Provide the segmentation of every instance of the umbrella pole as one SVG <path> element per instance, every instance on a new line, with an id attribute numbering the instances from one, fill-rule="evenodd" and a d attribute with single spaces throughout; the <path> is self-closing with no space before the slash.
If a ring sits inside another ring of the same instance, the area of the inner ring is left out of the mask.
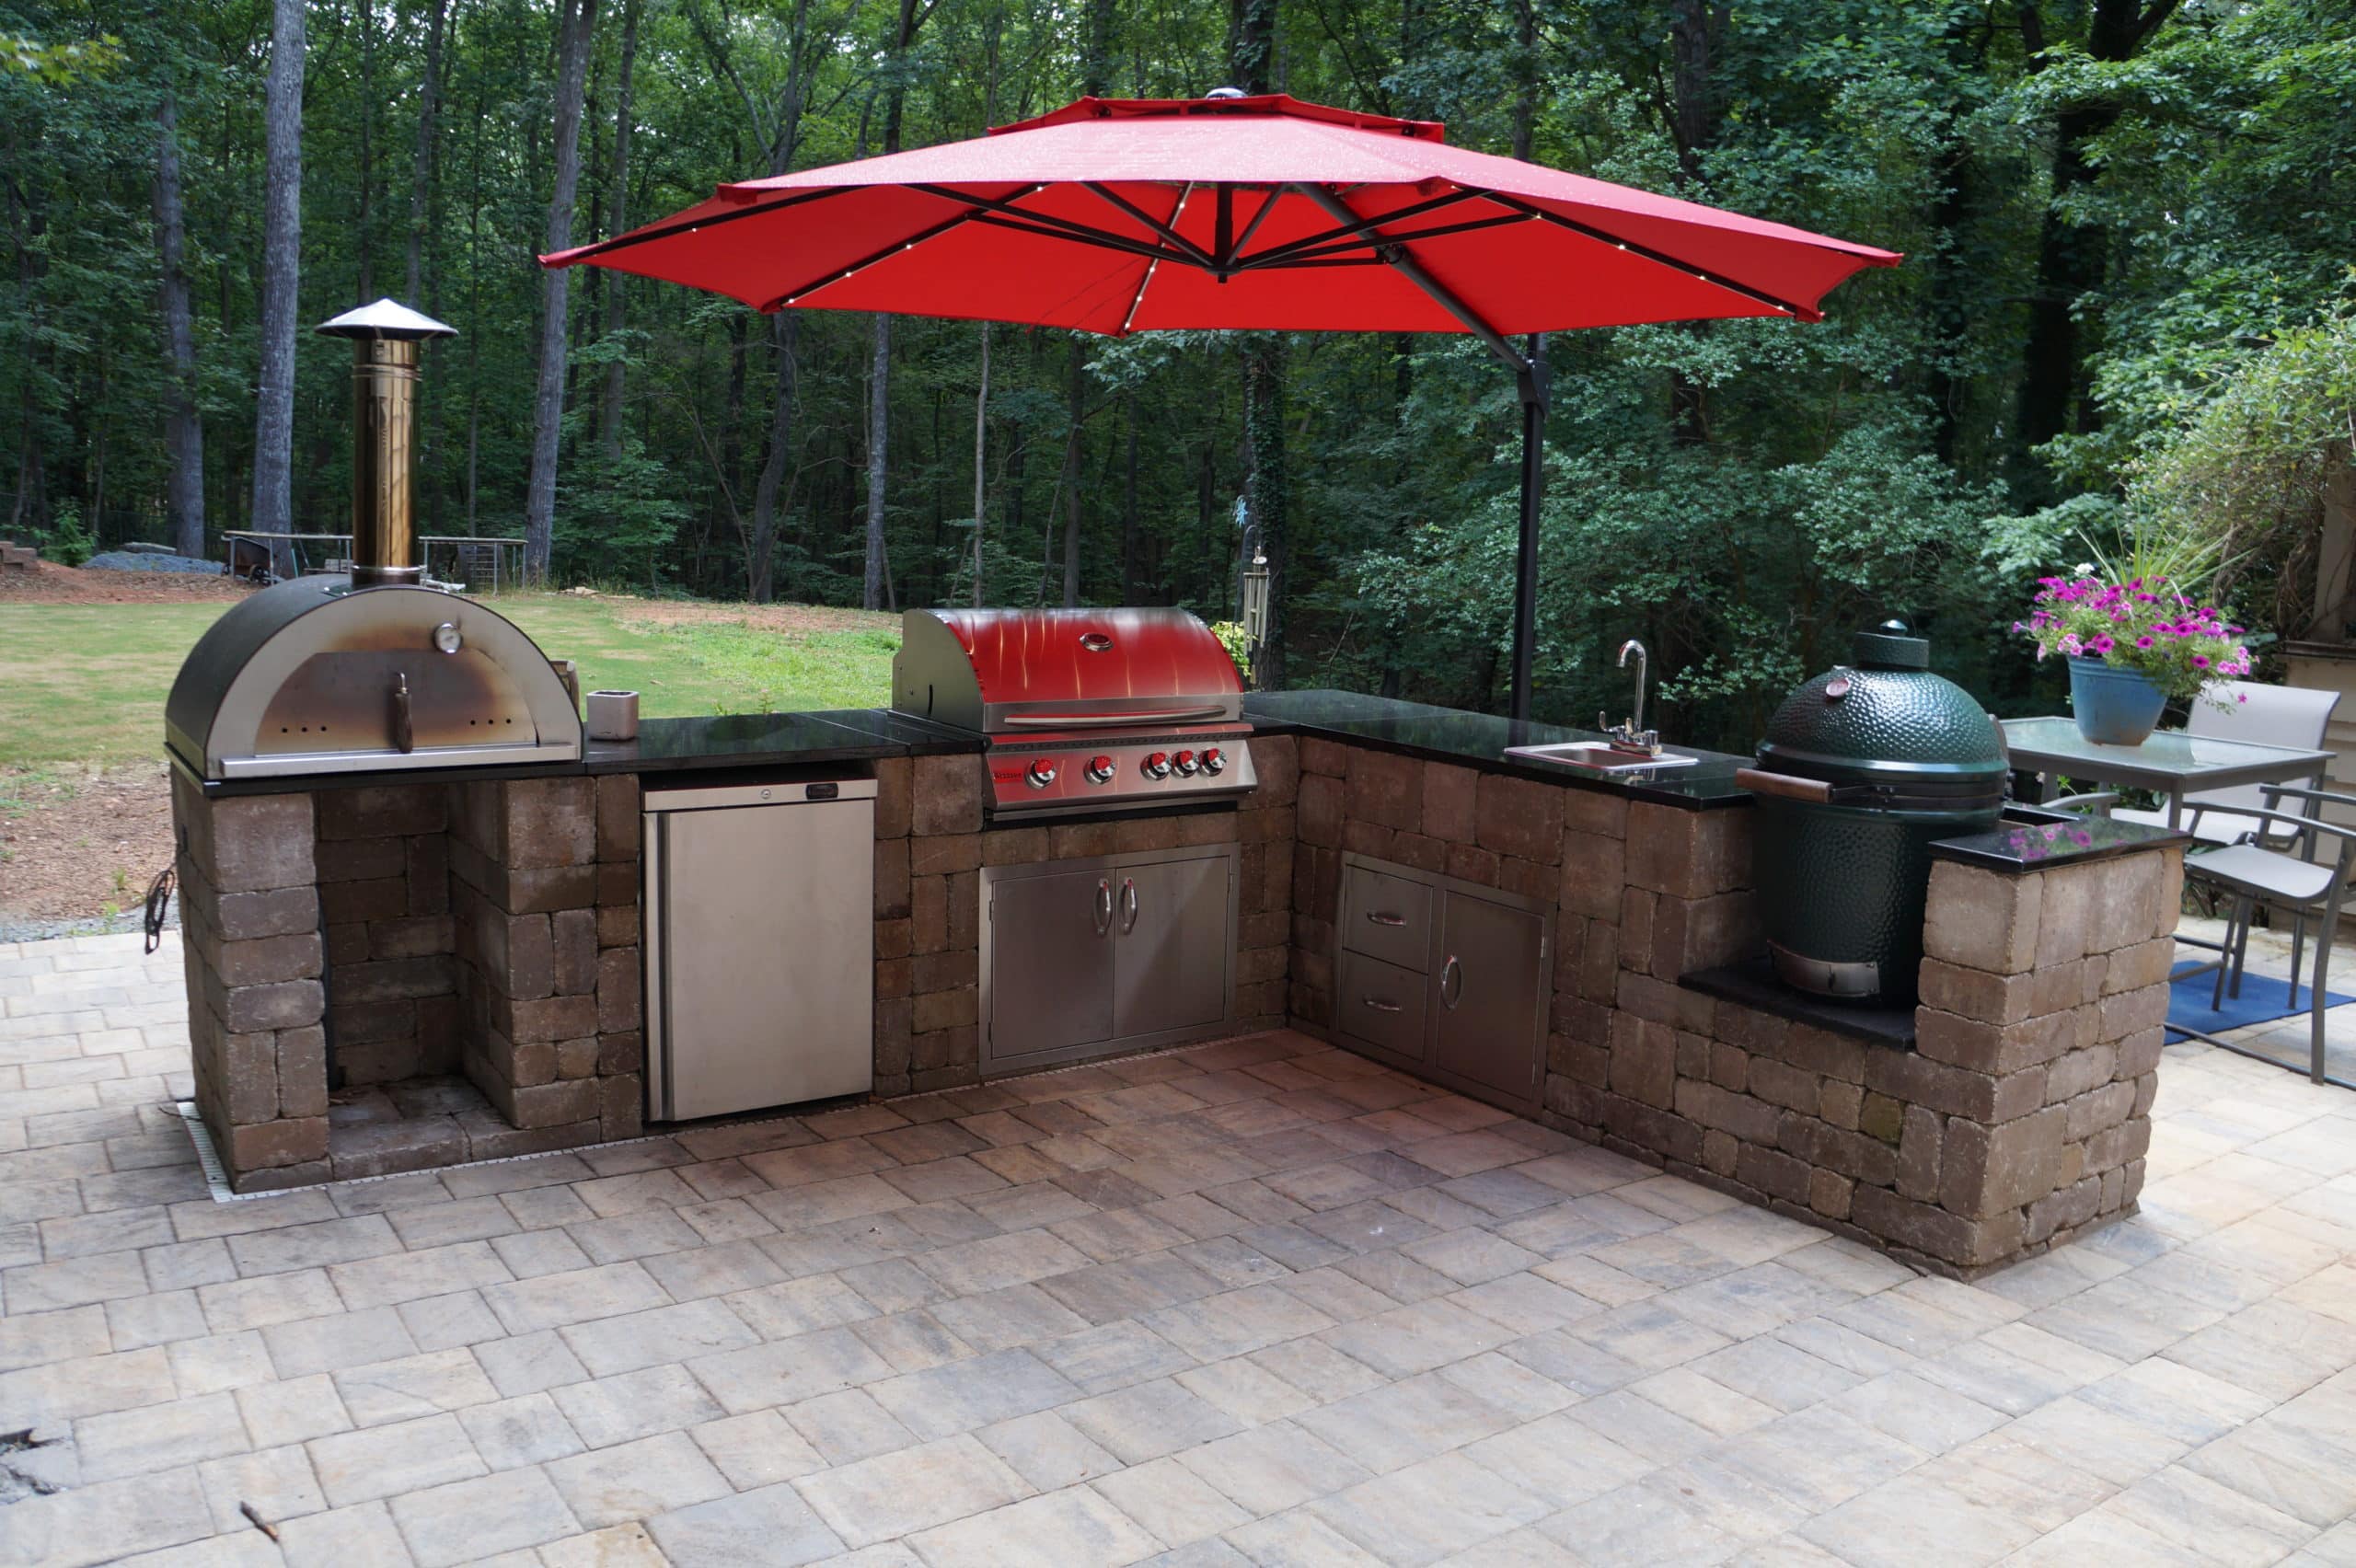
<path id="1" fill-rule="evenodd" d="M 1544 483 L 1542 452 L 1544 426 L 1550 398 L 1550 368 L 1544 357 L 1543 334 L 1533 333 L 1528 337 L 1526 356 L 1517 371 L 1522 407 L 1522 455 L 1511 667 L 1510 718 L 1526 722 L 1530 717 L 1533 671 L 1540 513 Z"/>

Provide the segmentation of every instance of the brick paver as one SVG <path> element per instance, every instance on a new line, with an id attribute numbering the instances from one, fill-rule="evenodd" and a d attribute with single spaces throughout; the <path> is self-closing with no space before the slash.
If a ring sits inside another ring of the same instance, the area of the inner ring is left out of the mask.
<path id="1" fill-rule="evenodd" d="M 1967 1287 L 1284 1032 L 839 1113 L 214 1205 L 168 1101 L 190 1090 L 179 953 L 108 937 L 0 948 L 0 1433 L 29 1429 L 33 1447 L 0 1449 L 0 1564 L 741 1564 L 1438 1563 L 2356 1563 L 2356 1095 L 2205 1047 L 2169 1048 L 2142 1214 L 2083 1242 Z"/>

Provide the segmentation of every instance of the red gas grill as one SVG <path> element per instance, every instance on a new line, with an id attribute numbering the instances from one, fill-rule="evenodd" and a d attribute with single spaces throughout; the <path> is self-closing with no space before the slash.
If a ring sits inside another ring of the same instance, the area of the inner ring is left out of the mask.
<path id="1" fill-rule="evenodd" d="M 895 710 L 978 733 L 987 742 L 994 818 L 1067 815 L 1167 804 L 1227 801 L 1247 794 L 1255 785 L 1236 665 L 1201 620 L 1181 609 L 910 610 L 904 615 L 903 642 L 893 667 Z"/>

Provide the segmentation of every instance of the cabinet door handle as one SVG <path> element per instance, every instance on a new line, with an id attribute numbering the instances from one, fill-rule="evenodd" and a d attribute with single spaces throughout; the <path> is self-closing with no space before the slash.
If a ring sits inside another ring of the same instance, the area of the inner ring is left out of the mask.
<path id="1" fill-rule="evenodd" d="M 1139 901 L 1133 878 L 1124 878 L 1121 892 L 1124 914 L 1123 933 L 1127 934 L 1135 929 L 1139 913 Z"/>
<path id="2" fill-rule="evenodd" d="M 1444 1006 L 1452 1011 L 1456 1009 L 1462 994 L 1462 968 L 1456 955 L 1449 955 L 1445 962 L 1440 978 L 1439 994 Z"/>
<path id="3" fill-rule="evenodd" d="M 1362 997 L 1362 1005 L 1369 1009 L 1388 1013 L 1399 1013 L 1403 1010 L 1401 1004 L 1369 995 Z"/>
<path id="4" fill-rule="evenodd" d="M 1109 881 L 1101 878 L 1096 889 L 1094 926 L 1095 934 L 1102 938 L 1108 932 L 1112 922 L 1114 906 L 1113 894 Z"/>
<path id="5" fill-rule="evenodd" d="M 1403 928 L 1407 924 L 1405 916 L 1387 911 L 1373 910 L 1367 913 L 1366 917 L 1369 923 L 1383 927 Z"/>

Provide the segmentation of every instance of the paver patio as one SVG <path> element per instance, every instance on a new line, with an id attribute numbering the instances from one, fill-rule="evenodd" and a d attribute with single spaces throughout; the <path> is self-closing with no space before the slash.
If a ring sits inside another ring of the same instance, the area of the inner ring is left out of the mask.
<path id="1" fill-rule="evenodd" d="M 0 1563 L 795 1564 L 1689 1563 L 2356 1563 L 2356 1097 L 2206 1046 L 2168 1050 L 2140 1216 L 1972 1286 L 1917 1275 L 1873 1252 L 1285 1032 L 821 1115 L 215 1205 L 169 1101 L 189 1091 L 179 952 L 104 937 L 0 949 Z"/>

